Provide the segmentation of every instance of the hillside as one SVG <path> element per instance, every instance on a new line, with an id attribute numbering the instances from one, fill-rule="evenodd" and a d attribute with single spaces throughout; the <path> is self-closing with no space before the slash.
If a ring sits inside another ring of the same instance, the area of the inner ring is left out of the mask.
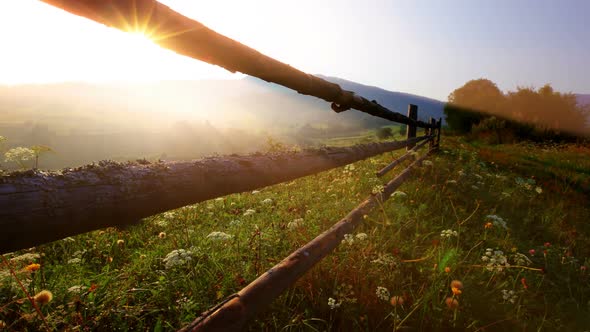
<path id="1" fill-rule="evenodd" d="M 124 160 L 141 158 L 188 159 L 215 153 L 222 154 L 257 151 L 265 148 L 268 136 L 290 144 L 306 145 L 315 144 L 315 138 L 358 135 L 366 130 L 392 124 L 388 121 L 353 110 L 338 114 L 332 111 L 328 103 L 252 77 L 236 80 L 170 81 L 147 83 L 71 83 L 7 86 L 0 86 L 0 135 L 8 137 L 7 146 L 49 145 L 56 153 L 44 156 L 40 167 L 57 168 L 79 165 L 102 159 Z M 426 98 L 384 90 L 334 78 L 330 79 L 363 96 L 377 100 L 387 107 L 405 113 L 409 102 L 420 105 L 420 117 L 425 118 L 434 112 L 441 116 L 442 106 Z"/>

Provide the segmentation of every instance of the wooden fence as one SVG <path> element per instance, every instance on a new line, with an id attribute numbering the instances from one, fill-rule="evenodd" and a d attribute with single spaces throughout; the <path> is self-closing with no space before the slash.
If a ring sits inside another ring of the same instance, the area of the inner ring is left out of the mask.
<path id="1" fill-rule="evenodd" d="M 367 144 L 350 147 L 317 149 L 261 155 L 218 157 L 186 162 L 124 163 L 104 162 L 59 172 L 26 171 L 0 178 L 0 251 L 4 253 L 48 242 L 100 228 L 138 222 L 142 218 L 172 209 L 233 193 L 244 192 L 316 173 L 405 147 L 408 152 L 376 173 L 380 177 L 407 159 L 415 158 L 403 171 L 385 185 L 381 193 L 372 194 L 340 221 L 260 276 L 243 289 L 204 313 L 181 331 L 231 331 L 244 329 L 247 322 L 335 248 L 363 219 L 363 215 L 388 198 L 411 174 L 412 170 L 440 145 L 441 120 L 419 121 L 417 105 L 410 105 L 407 115 L 397 113 L 320 78 L 302 72 L 217 33 L 153 0 L 41 0 L 70 12 L 125 31 L 147 31 L 158 44 L 177 52 L 234 71 L 239 71 L 330 102 L 333 110 L 337 112 L 354 109 L 407 125 L 407 140 Z M 430 150 L 418 158 L 413 157 L 427 142 Z M 416 138 L 417 128 L 425 128 L 425 135 Z"/>

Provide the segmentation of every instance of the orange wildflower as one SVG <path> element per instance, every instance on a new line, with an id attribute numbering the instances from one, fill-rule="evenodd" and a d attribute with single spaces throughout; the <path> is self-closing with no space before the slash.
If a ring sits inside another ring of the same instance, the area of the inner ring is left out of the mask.
<path id="1" fill-rule="evenodd" d="M 444 270 L 446 273 L 450 273 L 451 271 L 450 266 L 449 268 L 448 266 L 444 268 Z"/>
<path id="2" fill-rule="evenodd" d="M 453 280 L 450 284 L 451 289 L 456 288 L 459 290 L 463 289 L 463 285 L 461 281 L 457 280 Z"/>
<path id="3" fill-rule="evenodd" d="M 452 309 L 457 309 L 459 305 L 459 303 L 455 298 L 449 297 L 447 298 L 446 298 L 445 302 L 448 308 L 454 310 Z"/>
<path id="4" fill-rule="evenodd" d="M 485 229 L 491 229 L 493 227 L 493 223 L 489 222 L 487 222 L 484 226 Z"/>
<path id="5" fill-rule="evenodd" d="M 29 272 L 34 272 L 40 269 L 40 264 L 35 263 L 31 263 L 25 267 L 25 270 Z"/>
<path id="6" fill-rule="evenodd" d="M 451 288 L 453 295 L 457 296 L 461 294 L 462 292 L 459 288 L 455 287 L 453 287 Z"/>
<path id="7" fill-rule="evenodd" d="M 405 301 L 403 297 L 401 296 L 393 296 L 392 298 L 391 296 L 390 303 L 394 306 L 403 305 Z"/>
<path id="8" fill-rule="evenodd" d="M 42 290 L 34 296 L 34 301 L 43 305 L 48 303 L 53 299 L 53 295 L 50 291 L 46 290 Z"/>

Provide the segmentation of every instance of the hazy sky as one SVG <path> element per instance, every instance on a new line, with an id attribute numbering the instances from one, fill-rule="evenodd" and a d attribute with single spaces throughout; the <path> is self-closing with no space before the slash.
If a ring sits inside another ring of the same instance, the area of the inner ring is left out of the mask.
<path id="1" fill-rule="evenodd" d="M 385 0 L 300 0 L 296 1 L 256 0 L 167 0 L 162 2 L 217 31 L 304 71 L 340 77 L 393 90 L 407 92 L 444 100 L 452 90 L 472 79 L 483 77 L 494 80 L 502 90 L 513 89 L 518 85 L 535 86 L 551 83 L 557 90 L 590 93 L 590 26 L 586 23 L 590 18 L 590 1 L 500 0 L 407 1 Z M 66 81 L 91 81 L 232 78 L 226 71 L 163 50 L 140 37 L 122 33 L 74 16 L 35 0 L 0 0 L 0 83 L 6 84 Z"/>

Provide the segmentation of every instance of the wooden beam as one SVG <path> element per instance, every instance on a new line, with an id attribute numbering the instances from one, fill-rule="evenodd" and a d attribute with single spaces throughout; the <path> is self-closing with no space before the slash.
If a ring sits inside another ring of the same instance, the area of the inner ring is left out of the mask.
<path id="1" fill-rule="evenodd" d="M 229 194 L 243 192 L 291 180 L 348 164 L 386 152 L 400 149 L 425 139 L 420 137 L 409 141 L 397 141 L 359 145 L 350 147 L 338 147 L 279 153 L 238 156 L 212 157 L 200 160 L 180 162 L 163 162 L 151 164 L 103 162 L 74 169 L 68 169 L 58 172 L 26 171 L 0 177 L 0 254 L 33 246 L 89 231 L 112 226 L 119 226 L 137 222 L 141 219 L 158 213 Z"/>
<path id="2" fill-rule="evenodd" d="M 298 70 L 288 65 L 276 60 L 234 40 L 217 33 L 198 22 L 182 15 L 155 0 L 42 0 L 42 1 L 72 13 L 127 32 L 140 32 L 145 34 L 158 44 L 177 53 L 222 67 L 232 72 L 238 71 L 271 82 L 287 87 L 305 95 L 315 96 L 331 103 L 333 111 L 340 112 L 352 108 L 379 117 L 400 123 L 426 128 L 431 127 L 429 123 L 412 119 L 383 107 L 375 101 L 370 101 L 351 92 L 344 90 L 338 85 Z"/>

